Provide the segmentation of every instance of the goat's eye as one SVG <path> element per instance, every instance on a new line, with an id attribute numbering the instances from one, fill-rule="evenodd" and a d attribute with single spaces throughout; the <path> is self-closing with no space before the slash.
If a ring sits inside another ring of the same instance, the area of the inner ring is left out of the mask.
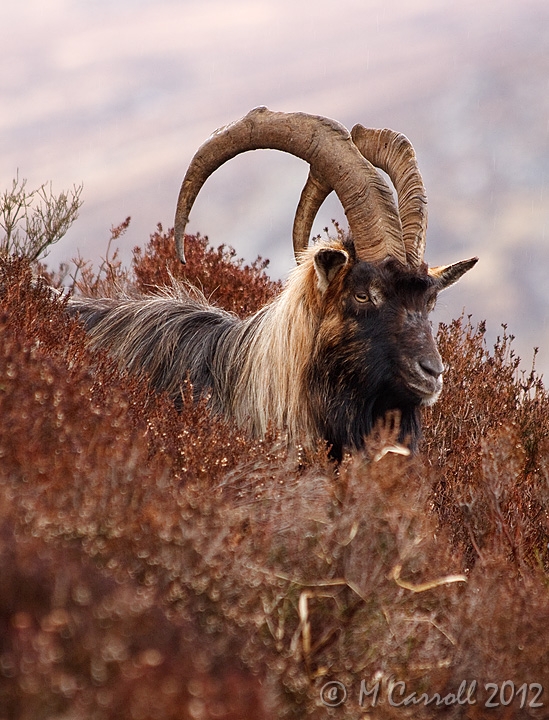
<path id="1" fill-rule="evenodd" d="M 356 301 L 360 303 L 364 303 L 369 302 L 370 298 L 367 292 L 356 292 L 354 296 Z"/>

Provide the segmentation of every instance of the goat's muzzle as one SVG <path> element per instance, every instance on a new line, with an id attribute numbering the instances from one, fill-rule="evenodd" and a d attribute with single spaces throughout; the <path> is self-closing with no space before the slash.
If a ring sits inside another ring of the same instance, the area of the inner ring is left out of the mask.
<path id="1" fill-rule="evenodd" d="M 444 366 L 437 350 L 436 351 L 419 357 L 412 366 L 410 375 L 409 384 L 420 396 L 422 405 L 431 405 L 437 400 L 442 390 Z"/>

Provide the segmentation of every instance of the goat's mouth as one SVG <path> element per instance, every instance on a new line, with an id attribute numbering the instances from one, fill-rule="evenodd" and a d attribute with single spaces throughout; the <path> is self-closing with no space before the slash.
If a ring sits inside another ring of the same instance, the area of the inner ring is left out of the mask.
<path id="1" fill-rule="evenodd" d="M 428 406 L 436 402 L 442 390 L 443 385 L 443 381 L 442 377 L 444 368 L 439 358 L 426 358 L 416 359 L 410 362 L 407 368 L 406 381 L 407 388 L 419 399 L 421 405 Z"/>

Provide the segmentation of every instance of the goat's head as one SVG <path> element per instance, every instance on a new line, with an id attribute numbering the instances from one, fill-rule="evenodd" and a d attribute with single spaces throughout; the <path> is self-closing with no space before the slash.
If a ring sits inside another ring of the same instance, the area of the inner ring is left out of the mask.
<path id="1" fill-rule="evenodd" d="M 443 367 L 428 318 L 439 292 L 455 282 L 478 261 L 476 257 L 446 266 L 430 268 L 423 261 L 427 221 L 426 196 L 412 145 L 404 135 L 388 130 L 371 130 L 358 125 L 349 133 L 340 123 L 321 117 L 298 113 L 277 113 L 258 107 L 243 118 L 215 132 L 196 153 L 185 176 L 179 196 L 175 222 L 175 238 L 180 259 L 184 262 L 184 231 L 191 208 L 202 185 L 213 171 L 227 160 L 246 150 L 263 148 L 280 149 L 308 161 L 311 170 L 301 196 L 294 221 L 293 240 L 297 262 L 307 264 L 313 275 L 320 321 L 309 370 L 312 375 L 307 383 L 310 393 L 337 398 L 340 408 L 334 408 L 332 428 L 324 427 L 323 436 L 335 445 L 360 444 L 360 438 L 370 430 L 372 421 L 391 408 L 414 408 L 436 401 L 441 391 Z M 312 225 L 321 204 L 333 189 L 337 193 L 349 222 L 350 234 L 347 240 L 308 246 Z M 396 190 L 398 209 L 392 191 L 375 167 L 385 170 Z M 351 413 L 344 397 L 347 390 L 354 396 L 348 400 L 356 410 Z M 325 409 L 326 401 L 315 404 Z M 315 414 L 314 397 L 310 413 Z"/>
<path id="2" fill-rule="evenodd" d="M 419 271 L 405 266 L 390 256 L 377 264 L 355 258 L 353 244 L 344 241 L 339 247 L 324 247 L 310 253 L 313 257 L 303 261 L 314 266 L 321 299 L 321 321 L 316 335 L 306 382 L 310 397 L 310 411 L 321 434 L 332 446 L 336 455 L 346 446 L 360 446 L 365 435 L 370 432 L 376 420 L 391 410 L 398 409 L 401 415 L 401 438 L 408 436 L 413 445 L 419 432 L 417 407 L 433 404 L 440 396 L 444 368 L 432 331 L 429 315 L 434 306 L 438 292 L 445 287 L 447 279 L 441 272 L 429 273 L 423 266 Z M 329 410 L 325 411 L 328 399 L 332 399 Z"/>

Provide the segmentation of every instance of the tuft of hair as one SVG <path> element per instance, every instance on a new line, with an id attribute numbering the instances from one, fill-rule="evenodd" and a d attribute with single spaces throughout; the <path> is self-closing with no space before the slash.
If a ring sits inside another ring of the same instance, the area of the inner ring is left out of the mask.
<path id="1" fill-rule="evenodd" d="M 314 256 L 320 247 L 344 249 L 341 241 L 324 241 L 304 251 L 300 262 L 291 272 L 284 288 L 274 300 L 243 321 L 233 313 L 210 304 L 203 294 L 192 286 L 172 280 L 171 285 L 148 295 L 127 295 L 117 298 L 72 298 L 68 307 L 72 313 L 78 313 L 86 328 L 92 348 L 106 348 L 124 370 L 146 376 L 156 390 L 166 392 L 177 401 L 186 377 L 191 381 L 196 397 L 208 395 L 212 410 L 226 414 L 255 436 L 263 436 L 270 426 L 285 431 L 291 439 L 311 438 L 314 444 L 319 437 L 312 424 L 306 380 L 314 339 L 321 320 L 321 291 L 314 265 Z"/>

